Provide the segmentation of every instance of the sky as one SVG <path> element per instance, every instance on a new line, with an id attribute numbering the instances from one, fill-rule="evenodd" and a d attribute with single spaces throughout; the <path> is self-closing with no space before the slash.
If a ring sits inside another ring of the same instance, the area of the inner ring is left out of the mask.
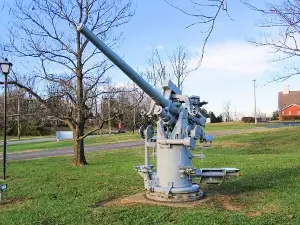
<path id="1" fill-rule="evenodd" d="M 279 75 L 285 75 L 285 67 L 289 62 L 274 62 L 275 56 L 266 49 L 263 49 L 250 44 L 249 40 L 259 38 L 266 32 L 273 32 L 258 27 L 257 25 L 262 19 L 260 14 L 251 10 L 237 1 L 229 1 L 228 11 L 233 21 L 223 14 L 216 23 L 215 28 L 206 48 L 203 63 L 201 67 L 190 75 L 184 85 L 184 93 L 191 95 L 199 95 L 201 99 L 209 102 L 206 108 L 218 114 L 222 113 L 224 103 L 229 102 L 233 105 L 232 110 L 236 110 L 244 115 L 252 115 L 254 106 L 253 79 L 257 79 L 257 87 L 256 91 L 257 97 L 257 110 L 266 113 L 270 115 L 273 111 L 277 109 L 278 93 L 283 87 L 284 83 L 271 83 L 265 86 L 264 85 Z M 120 50 L 129 64 L 135 67 L 142 67 L 146 65 L 145 59 L 150 56 L 150 52 L 149 48 L 154 45 L 171 52 L 179 43 L 187 46 L 192 55 L 201 51 L 204 37 L 201 32 L 201 26 L 195 26 L 187 29 L 184 27 L 196 21 L 195 19 L 185 15 L 171 7 L 161 0 L 154 0 L 150 1 L 138 0 L 137 5 L 136 13 L 132 20 L 124 28 L 124 35 L 126 38 Z M 292 90 L 300 90 L 299 77 L 292 77 L 287 82 Z M 259 6 L 263 1 L 257 0 L 251 1 Z M 179 3 L 179 0 L 172 2 Z"/>
<path id="2" fill-rule="evenodd" d="M 218 18 L 212 35 L 207 44 L 202 65 L 199 69 L 191 73 L 184 84 L 183 93 L 189 95 L 199 95 L 201 99 L 209 102 L 206 109 L 218 115 L 223 112 L 223 105 L 227 102 L 231 102 L 233 112 L 236 108 L 238 113 L 245 116 L 252 115 L 254 106 L 253 79 L 257 79 L 257 110 L 270 115 L 277 107 L 277 101 L 278 92 L 283 90 L 283 83 L 272 83 L 264 85 L 278 75 L 285 75 L 285 68 L 289 62 L 274 62 L 275 56 L 266 49 L 255 47 L 248 40 L 259 38 L 266 32 L 277 32 L 273 30 L 264 30 L 256 25 L 262 18 L 260 14 L 251 10 L 238 1 L 228 1 L 228 9 L 231 19 L 224 15 Z M 196 61 L 197 53 L 201 52 L 204 36 L 200 25 L 189 28 L 184 28 L 194 22 L 195 18 L 187 16 L 167 4 L 162 0 L 134 0 L 135 14 L 129 23 L 124 25 L 121 29 L 123 33 L 124 41 L 117 50 L 127 63 L 135 69 L 143 69 L 147 67 L 147 61 L 151 54 L 151 47 L 156 45 L 163 54 L 165 51 L 172 52 L 179 43 L 186 46 L 191 56 L 192 63 Z M 123 83 L 130 80 L 116 68 L 110 71 L 110 75 L 115 83 Z M 300 90 L 300 77 L 292 77 L 287 82 L 292 90 Z M 10 18 L 3 11 L 0 15 L 1 27 Z M 189 7 L 190 1 L 172 0 L 183 7 Z M 254 4 L 261 5 L 263 1 L 253 0 Z M 273 4 L 281 0 L 272 0 Z"/>

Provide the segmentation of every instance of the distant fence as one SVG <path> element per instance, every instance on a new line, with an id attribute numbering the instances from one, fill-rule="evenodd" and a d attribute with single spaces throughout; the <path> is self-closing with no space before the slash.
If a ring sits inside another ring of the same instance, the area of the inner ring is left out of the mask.
<path id="1" fill-rule="evenodd" d="M 71 131 L 57 131 L 56 133 L 56 137 L 57 141 L 69 139 L 73 139 L 73 132 Z"/>

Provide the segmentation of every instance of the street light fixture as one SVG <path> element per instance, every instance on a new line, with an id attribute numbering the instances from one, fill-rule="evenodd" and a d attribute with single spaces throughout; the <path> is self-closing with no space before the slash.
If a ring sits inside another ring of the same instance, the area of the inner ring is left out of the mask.
<path id="1" fill-rule="evenodd" d="M 3 133 L 4 137 L 3 146 L 3 179 L 6 180 L 6 156 L 7 138 L 7 120 L 6 122 L 7 116 L 7 82 L 8 84 L 7 79 L 8 75 L 10 72 L 12 65 L 13 64 L 7 61 L 9 60 L 5 59 L 4 61 L 0 61 L 0 65 L 1 71 L 3 74 L 5 78 L 4 87 L 4 129 Z"/>
<path id="2" fill-rule="evenodd" d="M 11 66 L 12 68 L 12 63 L 8 62 L 6 58 L 5 59 L 5 60 L 0 62 L 0 64 L 1 70 L 4 75 L 8 75 L 10 72 Z"/>

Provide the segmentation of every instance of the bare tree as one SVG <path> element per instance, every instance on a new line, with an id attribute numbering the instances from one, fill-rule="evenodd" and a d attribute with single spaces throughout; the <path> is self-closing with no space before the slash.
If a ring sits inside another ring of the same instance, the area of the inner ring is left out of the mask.
<path id="1" fill-rule="evenodd" d="M 7 90 L 7 117 L 8 121 L 7 128 L 8 135 L 18 136 L 20 140 L 21 134 L 26 135 L 41 135 L 50 134 L 52 130 L 51 129 L 50 121 L 47 121 L 47 114 L 49 115 L 51 112 L 35 99 L 30 98 L 30 96 L 23 90 L 11 85 L 8 85 Z M 4 112 L 2 107 L 0 107 L 0 118 L 2 118 Z M 3 96 L 0 95 L 0 105 L 3 105 Z M 0 128 L 3 129 L 2 124 L 0 124 Z"/>
<path id="2" fill-rule="evenodd" d="M 266 118 L 267 117 L 266 113 L 262 112 L 263 111 L 258 110 L 257 114 L 257 118 L 262 119 Z"/>
<path id="3" fill-rule="evenodd" d="M 195 18 L 196 21 L 190 24 L 185 27 L 188 28 L 197 25 L 201 25 L 201 33 L 205 33 L 205 38 L 204 38 L 199 60 L 196 69 L 200 67 L 203 60 L 206 45 L 209 39 L 213 32 L 217 20 L 222 12 L 225 13 L 232 21 L 232 19 L 228 13 L 228 3 L 227 5 L 228 0 L 191 0 L 181 1 L 182 6 L 178 3 L 173 3 L 179 1 L 163 0 L 168 4 L 175 9 L 183 13 L 184 15 Z"/>
<path id="4" fill-rule="evenodd" d="M 144 71 L 141 72 L 142 76 L 158 90 L 161 90 L 163 83 L 166 79 L 171 79 L 171 74 L 167 71 L 167 67 L 165 59 L 161 56 L 157 47 L 153 47 L 152 50 L 151 56 L 148 61 L 148 68 Z"/>
<path id="5" fill-rule="evenodd" d="M 124 117 L 125 119 L 129 114 L 132 119 L 132 112 L 140 107 L 141 103 L 144 99 L 144 92 L 138 88 L 134 85 L 130 84 L 127 84 L 122 87 L 112 87 L 114 86 L 109 87 L 109 91 L 104 95 L 102 97 L 100 112 L 98 115 L 91 115 L 91 118 L 95 127 L 95 128 L 85 134 L 86 136 L 96 131 L 105 128 L 105 123 L 106 125 L 109 120 L 114 128 L 120 122 L 124 123 Z"/>
<path id="6" fill-rule="evenodd" d="M 82 23 L 88 26 L 91 30 L 111 47 L 115 47 L 119 44 L 120 34 L 114 32 L 118 27 L 128 22 L 133 15 L 131 8 L 131 0 L 126 1 L 112 0 L 31 0 L 27 1 L 17 0 L 15 4 L 11 9 L 15 19 L 11 25 L 10 34 L 10 43 L 6 46 L 6 50 L 20 57 L 27 58 L 30 60 L 30 76 L 35 76 L 38 88 L 35 89 L 17 80 L 10 82 L 27 91 L 51 111 L 53 118 L 65 122 L 73 132 L 74 144 L 74 154 L 73 165 L 82 165 L 87 164 L 84 152 L 84 138 L 88 135 L 84 133 L 85 124 L 92 106 L 92 100 L 106 91 L 102 88 L 106 81 L 106 73 L 112 66 L 97 48 L 89 44 L 89 41 L 76 30 L 76 25 Z"/>
<path id="7" fill-rule="evenodd" d="M 276 29 L 277 33 L 277 36 L 271 35 L 266 35 L 258 40 L 251 40 L 251 42 L 257 46 L 261 47 L 265 47 L 271 50 L 271 53 L 274 53 L 278 55 L 277 61 L 290 59 L 294 59 L 300 56 L 299 42 L 300 34 L 300 0 L 283 0 L 279 3 L 274 3 L 270 1 L 266 3 L 264 8 L 258 8 L 254 5 L 249 2 L 244 0 L 243 2 L 250 8 L 261 13 L 264 17 L 264 20 L 257 25 L 267 30 L 272 28 L 272 34 Z M 279 81 L 283 81 L 287 79 L 292 76 L 300 74 L 300 70 L 298 66 L 292 65 L 286 68 L 288 73 L 283 76 L 281 75 L 269 82 Z"/>
<path id="8" fill-rule="evenodd" d="M 196 69 L 191 69 L 191 59 L 190 55 L 185 46 L 179 44 L 174 51 L 170 54 L 165 50 L 165 55 L 159 52 L 159 51 L 155 46 L 152 50 L 152 55 L 148 62 L 148 67 L 145 72 L 142 73 L 145 78 L 157 89 L 160 90 L 163 83 L 166 79 L 174 80 L 180 90 L 184 89 L 183 88 L 183 84 L 186 79 L 191 72 Z"/>
<path id="9" fill-rule="evenodd" d="M 113 100 L 111 106 L 111 110 L 113 111 L 117 111 L 127 109 L 131 106 L 134 105 L 137 107 L 132 107 L 121 115 L 114 121 L 116 123 L 113 125 L 117 126 L 120 121 L 121 124 L 123 129 L 129 130 L 133 130 L 137 129 L 140 125 L 144 123 L 144 118 L 141 117 L 141 112 L 144 111 L 148 110 L 149 103 L 147 102 L 148 98 L 142 98 L 141 100 L 141 96 L 144 95 L 143 91 L 139 89 L 138 89 L 134 91 L 125 92 L 125 91 L 118 94 Z M 122 90 L 125 90 L 129 88 L 123 87 Z M 131 90 L 132 88 L 128 89 Z"/>
<path id="10" fill-rule="evenodd" d="M 172 68 L 172 75 L 175 80 L 177 83 L 178 88 L 181 90 L 183 89 L 183 84 L 186 79 L 188 76 L 193 70 L 190 69 L 190 65 L 191 59 L 185 47 L 181 45 L 179 45 L 174 51 L 173 53 L 169 58 Z"/>

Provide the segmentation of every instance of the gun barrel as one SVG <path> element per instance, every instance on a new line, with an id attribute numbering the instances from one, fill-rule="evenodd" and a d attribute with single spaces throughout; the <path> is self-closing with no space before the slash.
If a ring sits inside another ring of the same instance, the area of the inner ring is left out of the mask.
<path id="1" fill-rule="evenodd" d="M 166 99 L 156 90 L 148 83 L 134 70 L 122 59 L 114 52 L 104 43 L 90 30 L 83 24 L 80 24 L 77 28 L 78 32 L 79 31 L 89 40 L 108 58 L 121 70 L 134 82 L 150 97 L 159 105 L 163 107 L 168 107 L 170 102 Z"/>

